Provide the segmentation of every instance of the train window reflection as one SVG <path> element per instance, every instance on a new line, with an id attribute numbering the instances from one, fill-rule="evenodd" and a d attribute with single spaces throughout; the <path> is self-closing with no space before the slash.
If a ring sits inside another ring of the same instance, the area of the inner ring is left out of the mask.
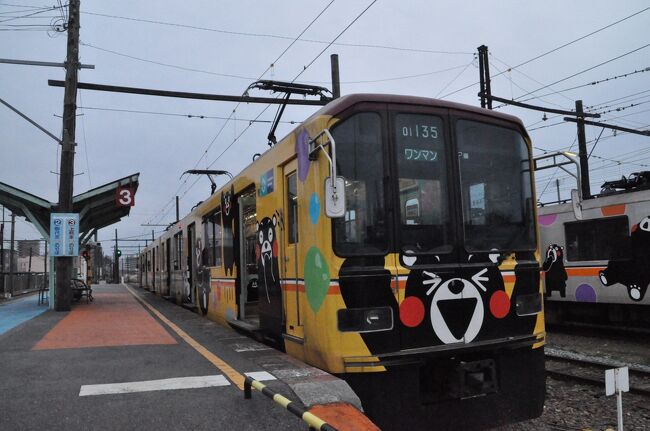
<path id="1" fill-rule="evenodd" d="M 346 212 L 345 217 L 334 219 L 335 252 L 342 255 L 385 253 L 387 249 L 387 242 L 384 201 L 384 186 L 383 177 L 384 173 L 380 115 L 370 112 L 356 114 L 338 124 L 332 131 L 337 146 L 337 173 L 345 178 Z"/>
<path id="2" fill-rule="evenodd" d="M 209 266 L 221 266 L 222 262 L 221 255 L 222 234 L 221 223 L 221 213 L 220 209 L 218 209 L 204 219 L 207 260 L 206 264 Z"/>
<path id="3" fill-rule="evenodd" d="M 297 186 L 296 173 L 292 173 L 287 178 L 287 191 L 288 213 L 288 244 L 294 244 L 298 242 L 298 211 L 297 196 L 298 198 Z"/>
<path id="4" fill-rule="evenodd" d="M 461 120 L 457 122 L 458 158 L 460 170 L 465 242 L 465 246 L 468 251 L 488 251 L 494 248 L 504 250 L 529 250 L 535 248 L 531 178 L 530 165 L 528 161 L 528 149 L 522 136 L 512 129 L 466 120 Z"/>
<path id="5" fill-rule="evenodd" d="M 411 114 L 397 114 L 395 118 L 395 145 L 397 164 L 400 213 L 400 243 L 402 251 L 411 253 L 446 252 L 451 250 L 451 227 L 449 211 L 449 201 L 447 195 L 447 176 L 446 155 L 442 119 L 433 115 Z"/>
<path id="6" fill-rule="evenodd" d="M 627 250 L 631 247 L 628 234 L 629 230 L 628 216 L 622 216 L 593 220 L 572 222 L 564 224 L 567 250 L 566 256 L 568 261 L 578 261 L 607 260 L 618 257 L 615 253 Z"/>

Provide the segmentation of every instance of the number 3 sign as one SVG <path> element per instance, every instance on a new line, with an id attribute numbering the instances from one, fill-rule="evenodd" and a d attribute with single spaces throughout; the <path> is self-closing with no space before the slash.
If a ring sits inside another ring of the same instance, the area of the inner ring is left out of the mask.
<path id="1" fill-rule="evenodd" d="M 135 191 L 133 187 L 126 185 L 128 186 L 122 186 L 117 188 L 116 195 L 116 207 L 122 207 L 127 206 L 131 207 L 135 205 Z"/>

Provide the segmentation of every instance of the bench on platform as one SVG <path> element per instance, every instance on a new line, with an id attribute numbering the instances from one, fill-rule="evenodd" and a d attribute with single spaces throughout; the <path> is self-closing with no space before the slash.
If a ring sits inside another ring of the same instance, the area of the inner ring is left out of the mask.
<path id="1" fill-rule="evenodd" d="M 92 288 L 86 284 L 83 280 L 79 279 L 71 279 L 71 287 L 73 294 L 73 300 L 80 301 L 83 296 L 87 297 L 86 298 L 86 302 L 88 303 L 93 301 Z"/>

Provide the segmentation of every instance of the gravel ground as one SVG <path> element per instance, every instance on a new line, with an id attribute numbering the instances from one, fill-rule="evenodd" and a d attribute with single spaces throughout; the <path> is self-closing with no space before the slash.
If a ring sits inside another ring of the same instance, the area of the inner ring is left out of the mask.
<path id="1" fill-rule="evenodd" d="M 547 390 L 546 401 L 543 415 L 534 420 L 498 428 L 499 431 L 565 430 L 599 430 L 616 429 L 616 420 L 617 416 L 616 397 L 604 397 L 604 388 L 600 389 L 594 386 L 578 384 L 573 382 L 557 380 L 549 377 L 547 381 Z M 639 395 L 627 393 L 623 394 L 624 424 L 624 430 L 650 430 L 650 398 Z"/>
<path id="2" fill-rule="evenodd" d="M 605 388 L 569 381 L 547 377 L 546 400 L 543 416 L 534 420 L 498 428 L 498 431 L 567 430 L 616 430 L 617 409 L 615 396 L 608 397 L 604 395 Z M 547 334 L 547 346 L 555 348 L 627 363 L 650 366 L 650 341 L 648 335 L 634 335 L 598 334 L 593 331 L 572 330 L 565 332 L 554 331 Z M 635 394 L 623 393 L 624 430 L 650 430 L 650 397 Z"/>
<path id="3" fill-rule="evenodd" d="M 650 335 L 622 335 L 610 334 L 598 335 L 593 330 L 585 331 L 572 330 L 565 333 L 556 331 L 547 333 L 547 346 L 603 358 L 616 360 L 632 364 L 638 364 L 650 366 Z"/>

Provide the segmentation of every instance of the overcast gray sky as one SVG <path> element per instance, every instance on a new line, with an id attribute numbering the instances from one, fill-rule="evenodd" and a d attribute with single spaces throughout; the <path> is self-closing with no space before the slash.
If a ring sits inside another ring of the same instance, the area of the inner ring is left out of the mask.
<path id="1" fill-rule="evenodd" d="M 616 2 L 602 0 L 558 1 L 377 1 L 320 56 L 316 56 L 371 4 L 373 0 L 275 1 L 114 1 L 81 0 L 81 63 L 96 65 L 95 70 L 80 70 L 79 81 L 194 92 L 240 95 L 257 77 L 290 81 L 312 62 L 297 80 L 330 87 L 330 54 L 339 53 L 342 94 L 361 92 L 393 93 L 437 97 L 478 106 L 478 65 L 474 53 L 481 44 L 489 46 L 493 94 L 507 98 L 536 97 L 528 103 L 573 110 L 576 98 L 604 113 L 602 120 L 636 129 L 650 128 L 650 70 L 621 76 L 650 67 L 650 5 L 647 0 Z M 210 167 L 238 172 L 249 163 L 254 153 L 266 151 L 269 123 L 248 124 L 254 118 L 272 120 L 276 109 L 260 105 L 240 105 L 233 114 L 234 103 L 175 99 L 79 90 L 75 172 L 75 194 L 136 172 L 141 172 L 136 208 L 120 223 L 100 231 L 99 240 L 110 239 L 116 226 L 121 237 L 150 234 L 151 229 L 139 225 L 147 223 L 168 223 L 174 219 L 174 196 L 181 196 L 181 215 L 210 193 L 207 178 L 179 177 L 186 169 Z M 57 143 L 4 107 L 0 105 L 0 181 L 53 201 L 58 200 L 56 176 L 49 171 L 59 171 Z M 67 36 L 51 29 L 63 19 L 58 8 L 47 12 L 37 8 L 59 6 L 58 0 L 0 0 L 0 58 L 64 62 Z M 63 89 L 47 86 L 47 79 L 64 79 L 64 69 L 0 64 L 0 96 L 54 133 L 60 135 Z M 592 192 L 597 192 L 602 181 L 650 168 L 650 138 L 605 130 L 591 157 Z M 505 106 L 499 110 L 521 117 L 530 132 L 536 152 L 577 149 L 575 124 L 549 113 L 549 121 L 541 122 L 543 113 Z M 543 200 L 551 200 L 556 192 L 551 171 L 538 175 L 538 192 Z M 316 108 L 288 107 L 283 120 L 300 121 L 308 117 Z M 40 237 L 28 223 L 17 223 L 18 239 Z M 586 37 L 513 70 L 507 70 L 582 37 Z M 602 129 L 587 126 L 587 141 L 596 140 Z M 160 113 L 230 117 L 234 120 L 164 115 Z M 276 135 L 283 138 L 295 125 L 281 124 Z M 560 176 L 563 191 L 573 186 L 566 176 Z M 566 89 L 618 76 L 608 81 L 571 90 Z M 320 13 L 324 12 L 294 44 L 294 40 Z"/>

